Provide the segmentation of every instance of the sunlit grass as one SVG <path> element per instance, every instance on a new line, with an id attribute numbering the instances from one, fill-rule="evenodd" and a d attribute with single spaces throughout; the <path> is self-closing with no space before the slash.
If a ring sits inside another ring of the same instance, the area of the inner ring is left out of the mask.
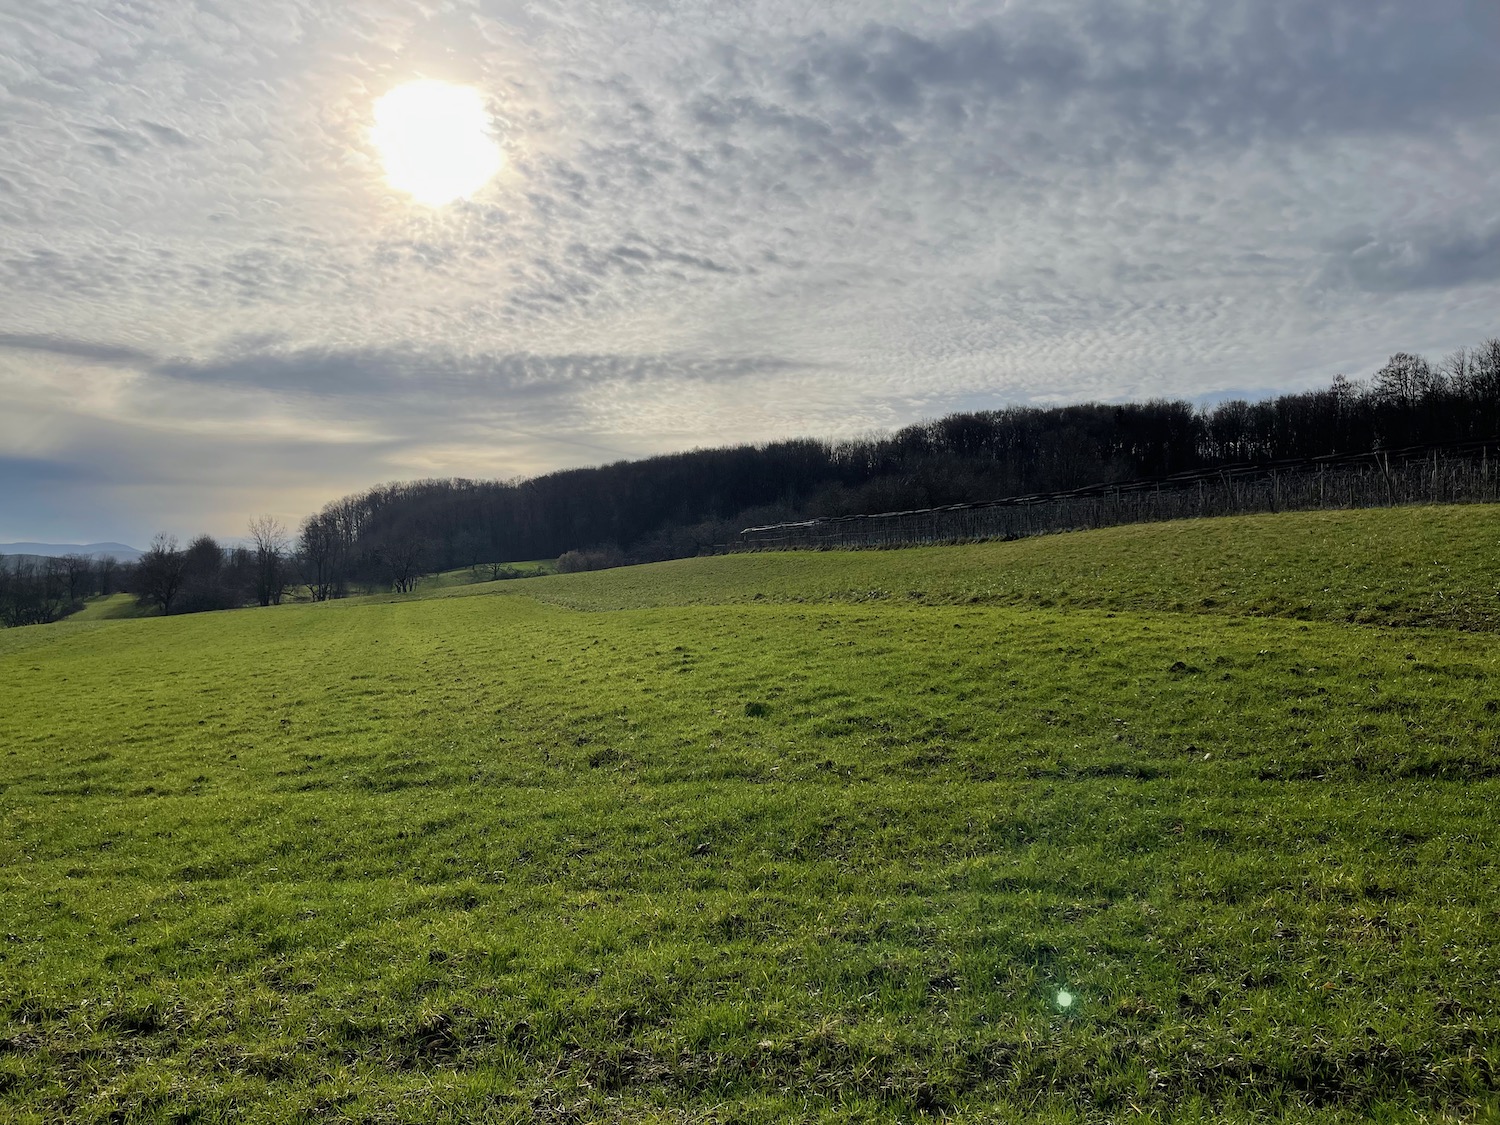
<path id="1" fill-rule="evenodd" d="M 1181 1119 L 1472 1120 L 1489 1104 L 1500 1063 L 1500 872 L 1495 861 L 1500 656 L 1492 632 L 1493 509 L 1358 514 L 1357 535 L 1389 549 L 1357 564 L 1369 611 L 1468 624 L 1470 630 L 1347 622 L 1351 582 L 1329 584 L 1312 517 L 1185 525 L 938 552 L 733 558 L 434 591 L 434 597 L 13 630 L 0 637 L 0 1105 L 11 1119 L 460 1120 L 1102 1120 L 1144 1113 Z M 1448 577 L 1443 608 L 1403 565 L 1421 556 Z M 1183 595 L 1253 570 L 1257 579 L 1205 608 Z M 1006 582 L 993 605 L 966 592 Z"/>
<path id="2" fill-rule="evenodd" d="M 134 595 L 126 593 L 115 593 L 90 597 L 81 610 L 69 615 L 68 620 L 75 622 L 83 622 L 128 619 L 147 616 L 160 612 L 153 607 L 141 606 Z"/>
<path id="3" fill-rule="evenodd" d="M 558 576 L 515 591 L 577 609 L 601 609 L 755 601 L 1010 605 L 1068 608 L 1148 609 L 1393 625 L 1434 625 L 1466 629 L 1500 629 L 1500 504 L 1304 513 L 1135 525 L 1000 543 L 893 550 L 764 553 L 684 560 L 622 570 Z"/>

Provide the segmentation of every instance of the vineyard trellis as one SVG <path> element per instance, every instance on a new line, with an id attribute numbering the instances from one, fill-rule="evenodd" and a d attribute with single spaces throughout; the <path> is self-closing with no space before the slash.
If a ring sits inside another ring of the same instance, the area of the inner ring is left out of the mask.
<path id="1" fill-rule="evenodd" d="M 1448 444 L 1278 462 L 1245 463 L 1151 479 L 1094 485 L 1074 490 L 914 510 L 823 518 L 748 528 L 740 533 L 738 547 L 745 550 L 885 547 L 1018 538 L 1039 534 L 1177 519 L 1266 512 L 1359 508 L 1421 503 L 1493 502 L 1500 499 L 1495 460 L 1500 442 Z"/>

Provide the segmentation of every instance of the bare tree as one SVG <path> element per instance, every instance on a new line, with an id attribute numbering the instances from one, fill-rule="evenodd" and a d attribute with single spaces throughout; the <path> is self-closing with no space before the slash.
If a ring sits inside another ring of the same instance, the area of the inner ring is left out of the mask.
<path id="1" fill-rule="evenodd" d="M 1461 347 L 1447 355 L 1441 360 L 1437 370 L 1441 378 L 1451 387 L 1465 391 L 1471 383 L 1479 355 L 1478 350 Z"/>
<path id="2" fill-rule="evenodd" d="M 96 563 L 99 592 L 105 595 L 113 593 L 120 574 L 120 563 L 113 555 L 103 555 L 98 558 Z"/>
<path id="3" fill-rule="evenodd" d="M 307 587 L 310 597 L 315 601 L 327 600 L 333 593 L 336 582 L 336 568 L 340 544 L 337 529 L 333 521 L 321 515 L 310 516 L 303 524 L 299 540 L 298 562 L 302 580 Z"/>
<path id="4" fill-rule="evenodd" d="M 233 608 L 242 600 L 233 580 L 234 576 L 228 565 L 230 558 L 222 545 L 210 535 L 203 533 L 192 539 L 182 553 L 184 562 L 184 579 L 178 602 L 179 612 L 198 612 Z"/>
<path id="5" fill-rule="evenodd" d="M 17 555 L 12 561 L 9 586 L 11 596 L 7 619 L 8 625 L 22 625 L 40 623 L 42 619 L 36 612 L 37 607 L 34 595 L 42 587 L 35 559 Z"/>
<path id="6" fill-rule="evenodd" d="M 477 575 L 482 556 L 488 547 L 484 539 L 476 530 L 468 529 L 457 535 L 452 542 L 452 551 L 455 561 L 468 567 L 472 573 Z"/>
<path id="7" fill-rule="evenodd" d="M 44 609 L 44 621 L 49 622 L 54 621 L 65 615 L 68 602 L 68 591 L 67 568 L 63 559 L 56 557 L 49 557 L 42 561 L 42 589 L 41 593 Z"/>
<path id="8" fill-rule="evenodd" d="M 1373 390 L 1378 399 L 1404 406 L 1409 406 L 1440 386 L 1441 377 L 1422 356 L 1403 352 L 1391 355 L 1386 364 L 1374 375 Z"/>
<path id="9" fill-rule="evenodd" d="M 148 550 L 143 554 L 136 567 L 137 595 L 141 603 L 159 607 L 164 615 L 169 614 L 172 604 L 183 584 L 186 570 L 185 558 L 174 537 L 159 533 L 154 538 Z"/>
<path id="10" fill-rule="evenodd" d="M 60 562 L 67 587 L 67 599 L 70 604 L 80 603 L 91 592 L 94 569 L 93 559 L 86 555 L 72 553 L 61 557 Z"/>
<path id="11" fill-rule="evenodd" d="M 379 551 L 380 558 L 390 573 L 394 589 L 401 593 L 411 592 L 424 572 L 427 553 L 427 541 L 418 533 L 407 528 L 393 536 Z"/>
<path id="12" fill-rule="evenodd" d="M 1481 402 L 1500 403 L 1500 338 L 1491 338 L 1469 351 L 1470 367 L 1467 390 L 1472 398 Z"/>
<path id="13" fill-rule="evenodd" d="M 285 526 L 269 514 L 251 518 L 248 528 L 255 555 L 254 566 L 256 599 L 261 606 L 279 604 L 286 588 L 286 562 L 290 541 Z"/>

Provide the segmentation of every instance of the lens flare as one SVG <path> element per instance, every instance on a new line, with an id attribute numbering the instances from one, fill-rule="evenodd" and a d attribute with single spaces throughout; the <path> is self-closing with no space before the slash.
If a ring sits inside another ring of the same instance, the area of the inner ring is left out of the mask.
<path id="1" fill-rule="evenodd" d="M 389 185 L 434 208 L 474 194 L 496 174 L 502 165 L 502 152 L 492 135 L 492 123 L 479 90 L 434 80 L 421 80 L 396 87 L 376 101 L 370 139 L 380 153 Z"/>
<path id="2" fill-rule="evenodd" d="M 1066 989 L 1060 989 L 1056 996 L 1056 1003 L 1059 1008 L 1065 1010 L 1071 1007 L 1075 1001 L 1074 995 Z"/>

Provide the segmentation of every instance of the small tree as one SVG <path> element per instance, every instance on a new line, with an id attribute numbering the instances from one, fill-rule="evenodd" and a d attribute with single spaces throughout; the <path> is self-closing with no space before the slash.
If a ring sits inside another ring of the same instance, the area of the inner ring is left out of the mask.
<path id="1" fill-rule="evenodd" d="M 92 591 L 94 568 L 93 561 L 89 556 L 75 553 L 62 556 L 60 561 L 67 588 L 67 600 L 69 604 L 75 604 L 84 600 Z"/>
<path id="2" fill-rule="evenodd" d="M 1425 358 L 1409 353 L 1401 352 L 1392 355 L 1384 366 L 1374 375 L 1372 388 L 1376 397 L 1380 400 L 1406 406 L 1413 404 L 1440 386 L 1440 378 Z"/>
<path id="3" fill-rule="evenodd" d="M 334 596 L 339 584 L 339 565 L 342 545 L 336 521 L 325 513 L 308 517 L 301 529 L 297 561 L 302 580 L 312 600 L 322 601 Z"/>
<path id="4" fill-rule="evenodd" d="M 270 514 L 252 518 L 248 528 L 254 554 L 254 583 L 256 599 L 261 606 L 280 604 L 287 584 L 286 561 L 290 541 L 285 527 Z"/>
<path id="5" fill-rule="evenodd" d="M 389 572 L 394 589 L 401 593 L 411 592 L 423 574 L 427 555 L 427 543 L 424 537 L 412 529 L 404 529 L 391 537 L 379 550 L 378 557 Z"/>
<path id="6" fill-rule="evenodd" d="M 97 559 L 97 574 L 99 594 L 108 595 L 114 592 L 119 581 L 120 569 L 119 561 L 112 555 L 103 555 Z"/>
<path id="7" fill-rule="evenodd" d="M 67 566 L 62 558 L 50 557 L 42 561 L 42 584 L 41 591 L 43 622 L 55 621 L 65 614 L 68 603 L 68 591 Z"/>
<path id="8" fill-rule="evenodd" d="M 136 566 L 136 593 L 141 604 L 158 606 L 164 615 L 170 614 L 172 604 L 182 587 L 185 577 L 185 558 L 174 537 L 159 532 L 153 539 L 151 544 Z"/>
<path id="9" fill-rule="evenodd" d="M 226 567 L 227 560 L 225 549 L 209 534 L 200 534 L 191 541 L 183 552 L 184 569 L 183 584 L 177 600 L 178 612 L 197 612 L 233 608 L 239 599 L 232 583 L 233 575 Z"/>

